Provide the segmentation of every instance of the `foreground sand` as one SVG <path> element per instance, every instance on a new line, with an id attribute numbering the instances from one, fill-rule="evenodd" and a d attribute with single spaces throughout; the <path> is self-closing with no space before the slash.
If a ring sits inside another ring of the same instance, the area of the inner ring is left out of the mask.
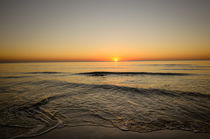
<path id="1" fill-rule="evenodd" d="M 93 126 L 81 126 L 79 127 L 66 127 L 57 129 L 42 135 L 35 137 L 31 138 L 34 139 L 82 139 L 210 139 L 210 134 L 204 133 L 194 133 L 186 131 L 172 130 L 165 130 L 157 131 L 146 133 L 141 133 L 126 131 L 122 131 L 116 128 L 109 128 Z"/>

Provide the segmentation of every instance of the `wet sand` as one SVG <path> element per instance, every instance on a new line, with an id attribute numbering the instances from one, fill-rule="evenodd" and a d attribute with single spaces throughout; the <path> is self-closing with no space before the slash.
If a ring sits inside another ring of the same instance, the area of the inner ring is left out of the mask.
<path id="1" fill-rule="evenodd" d="M 187 131 L 173 130 L 164 130 L 151 132 L 145 133 L 140 133 L 128 131 L 122 131 L 116 128 L 110 128 L 94 126 L 81 126 L 77 127 L 69 127 L 59 128 L 45 134 L 35 137 L 31 138 L 34 139 L 48 139 L 46 138 L 55 139 L 208 139 L 210 138 L 210 134 L 206 133 L 195 133 Z"/>

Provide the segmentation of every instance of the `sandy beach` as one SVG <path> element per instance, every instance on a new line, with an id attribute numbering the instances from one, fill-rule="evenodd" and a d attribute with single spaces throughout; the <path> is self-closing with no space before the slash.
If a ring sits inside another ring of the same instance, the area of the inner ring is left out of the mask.
<path id="1" fill-rule="evenodd" d="M 70 139 L 68 138 L 75 139 L 123 139 L 208 139 L 210 138 L 210 134 L 206 133 L 195 133 L 187 131 L 175 130 L 166 130 L 156 131 L 152 132 L 142 133 L 127 131 L 122 131 L 116 128 L 110 128 L 94 126 L 81 126 L 77 127 L 67 127 L 56 129 L 52 131 L 42 135 L 31 138 L 34 139 L 47 139 L 45 138 L 54 139 Z"/>

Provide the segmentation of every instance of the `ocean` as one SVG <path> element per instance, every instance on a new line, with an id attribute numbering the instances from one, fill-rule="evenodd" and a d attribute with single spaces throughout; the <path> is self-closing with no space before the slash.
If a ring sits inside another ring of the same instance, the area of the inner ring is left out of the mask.
<path id="1" fill-rule="evenodd" d="M 210 61 L 206 60 L 200 61 L 141 61 L 119 62 L 43 62 L 37 63 L 0 63 L 0 134 L 1 138 L 8 138 L 31 137 L 43 134 L 57 128 L 61 128 L 65 126 L 98 126 L 118 128 L 124 131 L 148 132 L 167 129 L 172 130 L 184 130 L 196 132 L 210 133 Z"/>

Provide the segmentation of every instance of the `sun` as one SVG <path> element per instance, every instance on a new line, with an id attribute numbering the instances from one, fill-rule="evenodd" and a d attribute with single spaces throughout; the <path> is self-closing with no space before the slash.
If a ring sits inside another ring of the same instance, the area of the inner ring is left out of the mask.
<path id="1" fill-rule="evenodd" d="M 114 58 L 114 62 L 118 62 L 120 60 L 118 58 Z"/>

